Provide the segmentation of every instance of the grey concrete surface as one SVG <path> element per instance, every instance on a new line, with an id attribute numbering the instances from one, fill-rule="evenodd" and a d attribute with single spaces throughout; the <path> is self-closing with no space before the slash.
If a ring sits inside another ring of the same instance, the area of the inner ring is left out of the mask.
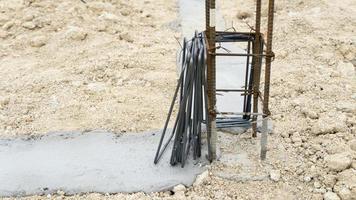
<path id="1" fill-rule="evenodd" d="M 139 191 L 148 192 L 167 190 L 178 184 L 191 185 L 194 181 L 196 176 L 205 170 L 206 160 L 197 161 L 189 160 L 185 168 L 169 166 L 169 153 L 165 154 L 158 165 L 154 165 L 153 161 L 160 134 L 159 132 L 128 134 L 120 136 L 102 131 L 93 131 L 85 133 L 76 132 L 54 133 L 38 138 L 6 139 L 0 139 L 0 196 L 19 196 L 52 193 L 61 190 L 69 194 L 88 192 L 113 193 L 122 192 L 135 192 Z"/>

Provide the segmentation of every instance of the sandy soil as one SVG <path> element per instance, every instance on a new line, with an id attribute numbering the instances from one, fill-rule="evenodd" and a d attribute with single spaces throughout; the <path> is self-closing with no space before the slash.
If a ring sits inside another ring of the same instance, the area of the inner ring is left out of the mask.
<path id="1" fill-rule="evenodd" d="M 166 112 L 175 82 L 175 52 L 177 48 L 173 35 L 179 35 L 171 26 L 176 18 L 176 1 L 109 1 L 85 4 L 79 1 L 32 1 L 7 3 L 3 0 L 0 4 L 1 42 L 0 115 L 2 135 L 41 133 L 53 130 L 102 128 L 117 131 L 136 131 L 161 127 Z M 300 0 L 294 1 L 276 0 L 274 48 L 276 59 L 273 64 L 271 94 L 271 107 L 274 130 L 269 140 L 268 160 L 262 163 L 258 159 L 258 139 L 251 139 L 249 134 L 238 136 L 220 133 L 223 155 L 234 156 L 236 152 L 247 152 L 245 156 L 252 161 L 247 168 L 239 163 L 224 160 L 214 163 L 209 170 L 192 188 L 176 188 L 174 194 L 169 192 L 148 194 L 91 194 L 68 196 L 60 192 L 50 197 L 61 199 L 230 199 L 356 199 L 356 80 L 355 76 L 356 54 L 356 2 L 352 0 L 337 1 L 327 0 Z M 249 30 L 247 23 L 253 26 L 254 1 L 225 0 L 221 6 L 227 26 L 232 23 L 237 30 Z M 25 199 L 45 199 L 49 197 L 29 197 Z M 262 18 L 266 22 L 266 7 Z M 133 35 L 126 35 L 129 30 Z"/>
<path id="2" fill-rule="evenodd" d="M 0 46 L 0 69 L 1 73 L 0 84 L 0 131 L 2 135 L 35 134 L 42 134 L 50 131 L 65 130 L 105 129 L 117 132 L 138 131 L 160 128 L 165 117 L 161 111 L 166 111 L 169 104 L 175 81 L 175 64 L 176 42 L 174 38 L 176 32 L 170 28 L 170 23 L 176 19 L 176 11 L 175 2 L 167 1 L 89 1 L 85 4 L 79 0 L 68 1 L 64 0 L 57 1 L 35 0 L 26 1 L 18 0 L 1 0 L 0 5 Z"/>

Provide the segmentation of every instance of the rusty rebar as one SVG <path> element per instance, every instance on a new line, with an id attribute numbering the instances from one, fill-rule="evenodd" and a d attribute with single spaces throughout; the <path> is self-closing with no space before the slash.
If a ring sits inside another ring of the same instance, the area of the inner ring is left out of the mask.
<path id="1" fill-rule="evenodd" d="M 216 144 L 217 140 L 216 129 L 216 109 L 215 111 L 216 103 L 216 56 L 214 55 L 216 52 L 216 45 L 215 40 L 216 42 L 215 15 L 215 6 L 216 8 L 215 0 L 206 0 L 206 31 L 208 39 L 208 48 L 209 53 L 207 59 L 207 82 L 208 108 L 209 120 L 207 130 L 208 136 L 210 139 L 210 144 L 211 148 L 210 151 L 209 160 L 213 160 L 216 159 Z"/>
<path id="2" fill-rule="evenodd" d="M 272 51 L 273 28 L 274 12 L 274 0 L 269 0 L 268 11 L 267 37 L 266 48 L 267 54 L 272 56 L 270 56 L 266 57 L 265 73 L 264 94 L 263 108 L 263 112 L 266 116 L 263 116 L 263 129 L 261 137 L 261 154 L 260 156 L 262 160 L 266 160 L 267 146 L 267 141 L 268 127 L 267 118 L 270 114 L 269 107 L 269 97 L 270 87 L 271 65 L 272 59 L 274 55 Z"/>
<path id="3" fill-rule="evenodd" d="M 274 10 L 274 0 L 269 0 L 268 11 L 268 17 L 267 34 L 266 51 L 269 56 L 266 57 L 265 72 L 264 94 L 263 111 L 265 114 L 270 115 L 269 106 L 269 100 L 270 86 L 271 66 L 272 59 L 274 54 L 272 50 L 273 30 Z"/>
<path id="4" fill-rule="evenodd" d="M 252 65 L 253 71 L 253 112 L 256 113 L 258 112 L 258 95 L 260 80 L 261 62 L 261 58 L 257 57 L 254 57 L 253 60 L 253 67 Z M 254 43 L 253 54 L 260 54 L 261 50 L 260 49 L 260 40 L 261 35 L 260 31 L 261 21 L 261 0 L 257 0 L 256 3 L 256 9 L 255 30 L 255 39 Z M 257 136 L 256 131 L 257 133 L 257 124 L 254 123 L 252 126 L 253 131 L 252 132 L 252 136 L 255 137 Z M 253 121 L 257 121 L 257 116 L 253 116 Z"/>
<path id="5" fill-rule="evenodd" d="M 205 3 L 205 23 L 206 29 L 205 27 L 206 32 L 208 32 L 210 21 L 210 0 L 206 0 Z M 209 37 L 208 33 L 207 35 L 206 33 L 207 37 Z"/>

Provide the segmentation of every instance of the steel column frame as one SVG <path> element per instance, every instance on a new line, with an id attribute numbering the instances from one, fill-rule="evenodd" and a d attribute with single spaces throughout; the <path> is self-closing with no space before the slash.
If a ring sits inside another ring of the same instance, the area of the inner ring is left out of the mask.
<path id="1" fill-rule="evenodd" d="M 173 165 L 181 162 L 183 168 L 191 145 L 190 141 L 193 137 L 194 159 L 200 156 L 200 126 L 204 121 L 203 113 L 205 113 L 205 122 L 207 126 L 208 148 L 208 158 L 211 161 L 216 159 L 216 145 L 217 141 L 216 124 L 217 114 L 222 115 L 230 115 L 228 119 L 219 116 L 217 120 L 226 120 L 221 122 L 230 126 L 253 124 L 253 136 L 256 137 L 256 131 L 257 115 L 263 116 L 263 123 L 261 141 L 261 159 L 265 160 L 267 149 L 267 118 L 270 114 L 269 107 L 268 108 L 270 83 L 271 63 L 274 57 L 272 49 L 274 6 L 274 0 L 269 0 L 268 11 L 267 50 L 263 54 L 264 40 L 260 31 L 261 17 L 261 0 L 257 0 L 256 5 L 256 26 L 255 30 L 249 33 L 237 32 L 216 32 L 215 25 L 215 0 L 206 0 L 206 32 L 200 35 L 196 33 L 192 41 L 196 42 L 193 44 L 194 49 L 187 50 L 201 53 L 198 55 L 192 54 L 196 62 L 193 66 L 198 68 L 187 68 L 190 72 L 186 71 L 181 73 L 175 93 L 163 131 L 155 157 L 154 162 L 156 165 L 173 137 L 176 136 L 175 143 L 172 150 L 171 163 Z M 231 92 L 243 92 L 244 97 L 244 108 L 243 112 L 237 113 L 228 112 L 224 113 L 217 113 L 216 108 L 216 56 L 246 56 L 247 60 L 245 80 L 245 89 L 218 89 L 218 91 Z M 221 42 L 248 42 L 248 49 L 246 54 L 230 53 L 216 53 L 216 41 Z M 163 146 L 163 142 L 174 104 L 178 94 L 179 87 L 181 87 L 180 101 L 181 105 L 179 113 L 184 116 L 178 116 L 175 122 L 173 130 L 167 142 Z M 262 58 L 266 60 L 265 72 L 264 99 L 259 89 Z M 247 108 L 250 104 L 246 105 L 246 101 L 250 102 L 246 97 L 251 98 L 251 93 L 253 96 L 253 111 Z M 193 97 L 188 95 L 194 94 L 189 92 L 194 89 L 198 92 L 194 99 L 202 100 L 201 102 L 195 101 L 193 106 Z M 258 98 L 263 102 L 263 112 L 258 114 Z M 251 71 L 249 81 L 247 81 L 249 65 L 249 60 L 252 55 L 252 59 Z M 196 77 L 200 86 L 191 84 L 191 80 L 195 80 L 193 75 L 201 75 Z M 188 83 L 183 83 L 185 78 L 183 73 L 191 75 Z M 204 108 L 200 110 L 196 109 L 203 104 L 203 99 L 205 99 Z M 186 40 L 184 40 L 183 53 L 183 61 L 185 54 L 185 50 Z M 231 115 L 241 115 L 244 116 L 242 120 Z M 253 38 L 252 54 L 250 52 L 250 44 Z M 247 116 L 250 120 L 251 115 L 253 120 L 243 121 Z M 179 119 L 184 120 L 184 123 L 177 123 Z M 188 129 L 190 135 L 193 131 L 193 135 L 186 136 Z M 194 41 L 199 37 L 203 41 Z M 188 63 L 184 61 L 182 64 L 182 69 L 184 69 L 183 65 Z M 204 96 L 199 95 L 203 89 Z M 194 115 L 191 120 L 191 111 Z M 205 66 L 208 66 L 205 74 Z M 175 135 L 176 129 L 180 129 Z M 188 85 L 190 89 L 187 93 Z M 186 105 L 188 106 L 185 114 Z M 195 49 L 202 47 L 204 49 Z M 181 129 L 185 129 L 183 133 Z M 185 96 L 183 94 L 189 94 Z"/>
<path id="2" fill-rule="evenodd" d="M 254 62 L 253 69 L 253 112 L 257 113 L 258 111 L 258 98 L 259 92 L 258 94 L 260 82 L 260 75 L 261 71 L 260 66 L 261 61 L 260 57 L 255 56 L 253 59 L 253 64 Z M 256 2 L 256 6 L 255 33 L 255 38 L 254 45 L 253 54 L 259 54 L 261 53 L 260 48 L 260 40 L 261 35 L 260 31 L 261 21 L 261 0 L 257 0 Z M 253 123 L 252 128 L 252 136 L 255 137 L 257 136 L 257 123 Z M 255 121 L 257 120 L 257 116 L 253 116 L 253 120 Z"/>
<path id="3" fill-rule="evenodd" d="M 266 57 L 265 72 L 265 76 L 264 93 L 263 112 L 267 114 L 268 115 L 270 115 L 269 106 L 269 101 L 270 85 L 271 63 L 274 56 L 272 49 L 273 32 L 274 8 L 274 0 L 269 0 L 268 11 L 268 19 L 267 32 L 267 36 L 266 51 L 268 56 Z"/>
<path id="4" fill-rule="evenodd" d="M 216 37 L 215 20 L 216 22 L 215 15 L 215 0 L 206 0 L 206 6 L 205 4 L 206 14 L 206 33 L 208 40 L 208 44 L 209 50 L 208 48 L 207 67 L 207 80 L 208 86 L 207 84 L 208 104 L 208 112 L 209 117 L 207 125 L 207 133 L 210 140 L 210 145 L 209 160 L 216 160 L 216 145 L 217 141 L 216 122 L 216 55 L 215 57 L 216 49 Z"/>
<path id="5" fill-rule="evenodd" d="M 266 49 L 267 53 L 265 68 L 265 75 L 264 92 L 263 111 L 266 115 L 263 119 L 263 129 L 261 137 L 261 152 L 260 156 L 262 160 L 266 160 L 267 146 L 267 139 L 268 129 L 267 118 L 270 114 L 269 105 L 270 81 L 271 71 L 271 63 L 274 56 L 272 49 L 273 32 L 274 10 L 274 0 L 269 0 L 268 10 L 267 39 Z"/>
<path id="6" fill-rule="evenodd" d="M 265 57 L 266 62 L 265 65 L 265 78 L 263 98 L 262 102 L 263 104 L 263 131 L 261 141 L 261 159 L 266 159 L 267 143 L 267 121 L 266 117 L 270 116 L 269 105 L 270 75 L 271 67 L 271 63 L 274 56 L 272 49 L 273 28 L 274 12 L 274 0 L 269 0 L 268 9 L 268 25 L 267 35 L 266 54 L 263 54 L 263 44 L 261 47 L 261 42 L 263 41 L 263 37 L 261 33 L 261 14 L 262 0 L 256 0 L 256 4 L 255 35 L 255 39 L 253 43 L 253 51 L 251 55 L 250 53 L 244 54 L 217 54 L 216 51 L 215 7 L 215 0 L 205 0 L 206 18 L 206 34 L 208 38 L 208 52 L 207 63 L 208 101 L 209 116 L 207 126 L 208 138 L 210 141 L 211 148 L 209 151 L 209 158 L 212 160 L 216 158 L 216 144 L 217 140 L 216 125 L 216 56 L 253 56 L 252 63 L 252 68 L 253 84 L 252 88 L 253 100 L 253 113 L 258 113 L 258 102 L 259 97 L 262 99 L 260 91 L 260 82 L 262 58 Z M 257 115 L 252 115 L 253 121 L 256 122 L 252 124 L 252 130 L 253 137 L 257 137 Z"/>

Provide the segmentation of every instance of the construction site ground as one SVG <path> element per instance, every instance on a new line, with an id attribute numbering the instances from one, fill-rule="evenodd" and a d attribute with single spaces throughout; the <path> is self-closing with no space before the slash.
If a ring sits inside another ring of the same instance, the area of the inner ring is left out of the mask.
<path id="1" fill-rule="evenodd" d="M 68 0 L 0 0 L 0 136 L 4 138 L 41 135 L 54 131 L 86 131 L 101 129 L 120 133 L 162 129 L 177 79 L 176 54 L 179 45 L 175 39 L 181 36 L 178 17 L 178 1 L 156 0 L 135 1 L 113 0 L 94 1 Z M 259 138 L 252 138 L 250 131 L 240 135 L 219 132 L 222 156 L 220 161 L 215 162 L 199 178 L 192 187 L 177 187 L 172 191 L 152 193 L 110 194 L 91 193 L 68 195 L 61 191 L 45 196 L 29 196 L 16 199 L 233 199 L 356 199 L 356 79 L 355 75 L 356 57 L 356 2 L 352 0 L 337 1 L 327 0 L 276 0 L 274 36 L 274 51 L 276 56 L 272 69 L 270 108 L 272 113 L 273 133 L 269 136 L 267 161 L 259 161 Z M 253 26 L 255 1 L 225 0 L 218 3 L 227 28 L 233 26 L 240 31 L 250 31 L 249 25 Z M 266 22 L 267 7 L 263 6 L 262 21 Z M 234 152 L 247 152 L 240 155 Z"/>

